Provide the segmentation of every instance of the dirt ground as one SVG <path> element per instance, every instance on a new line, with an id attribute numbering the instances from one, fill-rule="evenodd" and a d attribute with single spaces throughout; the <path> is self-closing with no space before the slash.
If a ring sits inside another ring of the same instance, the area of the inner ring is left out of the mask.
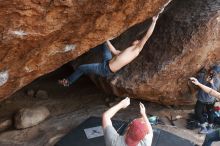
<path id="1" fill-rule="evenodd" d="M 49 76 L 40 78 L 22 89 L 16 93 L 6 100 L 0 103 L 0 120 L 3 119 L 12 118 L 15 112 L 19 109 L 26 107 L 33 107 L 41 105 L 47 106 L 51 113 L 51 116 L 44 123 L 33 127 L 35 128 L 39 126 L 46 125 L 47 121 L 51 121 L 54 123 L 52 119 L 60 116 L 61 115 L 66 115 L 70 114 L 73 118 L 66 121 L 71 124 L 65 124 L 61 125 L 66 129 L 61 131 L 53 131 L 52 139 L 51 136 L 45 145 L 52 145 L 70 130 L 78 125 L 83 121 L 90 116 L 100 116 L 107 109 L 125 97 L 115 97 L 111 95 L 107 95 L 95 86 L 87 77 L 83 77 L 73 85 L 69 87 L 62 87 L 57 84 L 57 78 Z M 198 134 L 198 130 L 191 131 L 185 128 L 188 113 L 193 113 L 193 107 L 167 107 L 153 103 L 147 102 L 142 101 L 146 108 L 147 113 L 158 116 L 164 121 L 165 125 L 157 125 L 156 127 L 166 130 L 179 136 L 190 140 L 197 144 L 201 145 L 204 139 L 204 135 Z M 12 128 L 8 130 L 0 133 L 0 145 L 10 145 L 19 143 L 25 145 L 26 141 L 30 141 L 34 139 L 23 136 L 12 136 L 14 132 L 21 133 L 25 132 L 22 130 L 15 130 Z M 138 104 L 140 101 L 132 99 L 131 104 L 127 109 L 121 111 L 115 115 L 115 119 L 127 120 L 135 118 L 139 116 L 139 108 Z M 48 92 L 49 98 L 43 99 L 28 96 L 26 92 L 31 89 L 35 91 L 40 89 Z M 179 115 L 183 117 L 175 122 L 176 127 L 172 126 L 169 121 L 166 117 L 171 115 L 175 117 Z M 214 144 L 214 146 L 220 145 L 220 142 Z M 55 140 L 52 142 L 50 141 Z"/>

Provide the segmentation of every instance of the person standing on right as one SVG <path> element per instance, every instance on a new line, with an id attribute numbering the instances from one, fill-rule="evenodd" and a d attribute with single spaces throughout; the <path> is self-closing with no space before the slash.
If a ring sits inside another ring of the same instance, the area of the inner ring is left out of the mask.
<path id="1" fill-rule="evenodd" d="M 215 100 L 216 100 L 214 96 L 210 95 L 210 94 L 205 92 L 204 90 L 200 89 L 198 92 L 198 99 L 196 103 L 195 110 L 195 114 L 201 125 L 201 128 L 199 132 L 201 134 L 205 134 L 209 133 L 212 129 L 214 120 L 214 108 Z M 205 78 L 204 85 L 214 90 L 217 90 L 218 86 L 217 88 L 214 83 L 214 79 L 216 78 L 216 73 L 209 73 L 208 77 Z M 204 116 L 205 109 L 208 116 L 208 124 L 207 126 L 206 119 Z M 195 78 L 189 78 L 191 79 L 194 84 Z"/>
<path id="2" fill-rule="evenodd" d="M 200 83 L 196 78 L 192 77 L 190 79 L 192 82 L 194 84 L 201 88 L 202 90 L 208 94 L 217 98 L 220 99 L 220 93 L 207 86 Z M 218 130 L 214 130 L 214 131 L 207 134 L 205 138 L 204 142 L 202 146 L 211 146 L 211 144 L 215 141 L 220 141 L 220 129 L 216 129 Z"/>

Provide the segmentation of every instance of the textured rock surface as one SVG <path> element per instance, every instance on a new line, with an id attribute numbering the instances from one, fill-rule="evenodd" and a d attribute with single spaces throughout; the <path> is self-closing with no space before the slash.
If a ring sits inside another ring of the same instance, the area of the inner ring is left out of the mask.
<path id="1" fill-rule="evenodd" d="M 168 0 L 156 0 L 152 1 L 148 0 L 132 0 L 130 1 L 120 0 L 61 0 L 12 0 L 8 1 L 1 1 L 0 6 L 0 60 L 0 100 L 4 99 L 19 89 L 32 81 L 38 77 L 43 75 L 56 69 L 67 62 L 81 55 L 93 47 L 103 42 L 108 38 L 117 35 L 121 33 L 131 26 L 144 20 L 147 18 L 151 17 L 159 11 L 159 8 Z"/>
<path id="2" fill-rule="evenodd" d="M 45 107 L 41 106 L 42 107 L 26 108 L 21 109 L 16 113 L 15 118 L 15 127 L 18 129 L 22 129 L 34 126 L 45 120 L 50 114 L 49 110 Z"/>
<path id="3" fill-rule="evenodd" d="M 187 0 L 189 1 L 176 0 L 171 8 L 164 13 L 160 18 L 153 35 L 141 53 L 139 57 L 130 64 L 124 68 L 115 75 L 106 80 L 102 78 L 93 78 L 93 81 L 108 92 L 112 92 L 119 96 L 124 96 L 128 95 L 133 97 L 160 103 L 165 104 L 193 104 L 195 99 L 191 95 L 189 91 L 188 82 L 189 77 L 196 74 L 197 71 L 203 67 L 210 68 L 208 67 L 220 59 L 220 1 L 212 0 Z M 129 30 L 118 38 L 116 40 L 115 46 L 120 49 L 124 48 L 136 37 L 143 33 L 144 28 L 146 31 L 146 24 L 150 22 L 145 22 Z"/>

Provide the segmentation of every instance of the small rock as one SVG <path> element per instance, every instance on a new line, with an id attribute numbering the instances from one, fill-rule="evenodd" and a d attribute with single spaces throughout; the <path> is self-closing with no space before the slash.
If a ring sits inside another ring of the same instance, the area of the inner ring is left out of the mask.
<path id="1" fill-rule="evenodd" d="M 32 97 L 34 97 L 35 91 L 32 89 L 28 89 L 26 92 L 27 96 Z"/>
<path id="2" fill-rule="evenodd" d="M 26 128 L 31 127 L 38 124 L 46 119 L 50 114 L 49 110 L 45 107 L 43 106 L 39 106 L 41 107 L 29 108 L 25 108 L 21 109 L 16 113 L 15 118 L 15 127 L 18 129 L 22 129 Z"/>
<path id="3" fill-rule="evenodd" d="M 53 137 L 49 139 L 48 144 L 50 145 L 54 145 L 66 134 L 60 134 L 56 135 Z"/>
<path id="4" fill-rule="evenodd" d="M 177 119 L 179 119 L 184 118 L 180 115 L 177 115 L 176 118 Z"/>
<path id="5" fill-rule="evenodd" d="M 35 97 L 41 99 L 48 99 L 49 96 L 48 95 L 47 91 L 42 90 L 38 90 L 36 93 Z"/>
<path id="6" fill-rule="evenodd" d="M 4 120 L 0 120 L 0 132 L 4 131 L 10 128 L 11 126 L 12 128 L 12 120 L 10 119 L 2 119 Z"/>

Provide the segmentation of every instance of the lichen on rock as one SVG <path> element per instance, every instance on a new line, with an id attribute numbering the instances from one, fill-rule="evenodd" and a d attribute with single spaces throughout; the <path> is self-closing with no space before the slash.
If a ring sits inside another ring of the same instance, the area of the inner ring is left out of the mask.
<path id="1" fill-rule="evenodd" d="M 7 70 L 0 72 L 0 86 L 2 86 L 8 81 L 9 75 Z"/>

